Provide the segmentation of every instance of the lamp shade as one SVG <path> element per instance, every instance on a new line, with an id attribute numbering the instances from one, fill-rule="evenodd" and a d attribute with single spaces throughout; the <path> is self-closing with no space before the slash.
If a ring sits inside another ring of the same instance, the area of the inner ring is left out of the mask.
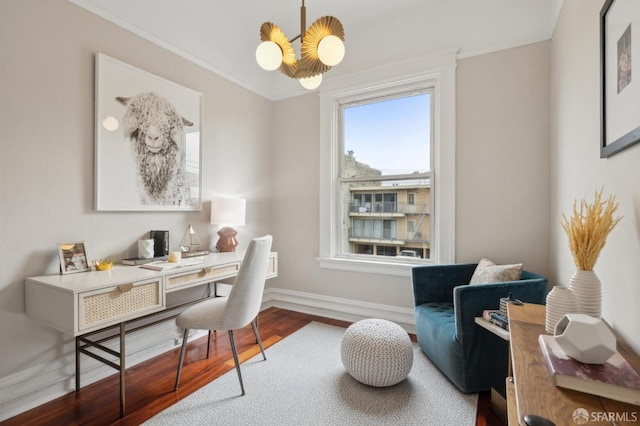
<path id="1" fill-rule="evenodd" d="M 211 210 L 210 223 L 220 225 L 245 225 L 246 200 L 237 198 L 214 198 L 211 202 Z"/>

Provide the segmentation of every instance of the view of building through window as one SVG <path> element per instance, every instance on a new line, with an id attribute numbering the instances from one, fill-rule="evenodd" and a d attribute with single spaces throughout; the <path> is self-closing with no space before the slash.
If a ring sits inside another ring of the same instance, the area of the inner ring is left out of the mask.
<path id="1" fill-rule="evenodd" d="M 432 181 L 431 158 L 431 138 L 432 132 L 431 91 L 425 90 L 419 93 L 412 92 L 384 98 L 346 104 L 341 107 L 343 157 L 340 182 L 343 209 L 342 254 L 393 256 L 428 259 L 430 255 Z"/>

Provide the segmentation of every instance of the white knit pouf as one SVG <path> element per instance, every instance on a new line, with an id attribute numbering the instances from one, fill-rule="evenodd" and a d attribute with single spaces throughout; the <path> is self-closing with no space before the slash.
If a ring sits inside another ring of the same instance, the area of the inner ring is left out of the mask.
<path id="1" fill-rule="evenodd" d="M 357 322 L 348 327 L 342 339 L 341 352 L 342 361 L 348 373 L 359 382 L 376 387 L 384 387 L 394 385 L 405 379 L 411 370 L 413 362 L 413 346 L 408 334 L 405 330 L 395 323 L 381 319 L 366 319 Z"/>

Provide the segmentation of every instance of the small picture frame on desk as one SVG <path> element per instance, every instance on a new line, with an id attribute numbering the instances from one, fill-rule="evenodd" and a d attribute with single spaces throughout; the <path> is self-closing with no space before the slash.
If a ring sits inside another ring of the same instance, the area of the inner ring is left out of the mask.
<path id="1" fill-rule="evenodd" d="M 86 249 L 84 241 L 77 241 L 79 242 L 61 243 L 58 244 L 58 252 L 60 260 L 60 268 L 61 274 L 67 274 L 90 271 L 91 268 L 87 259 Z"/>

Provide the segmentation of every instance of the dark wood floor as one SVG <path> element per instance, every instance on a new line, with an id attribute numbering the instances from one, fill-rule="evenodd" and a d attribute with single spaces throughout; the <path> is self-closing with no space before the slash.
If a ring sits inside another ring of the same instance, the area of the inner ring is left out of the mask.
<path id="1" fill-rule="evenodd" d="M 174 393 L 173 388 L 179 353 L 178 348 L 126 370 L 126 416 L 119 419 L 119 387 L 117 374 L 95 383 L 3 422 L 2 425 L 137 425 L 183 398 L 235 367 L 226 331 L 212 341 L 210 358 L 206 358 L 206 338 L 201 338 L 188 344 L 179 390 Z M 260 332 L 265 349 L 311 322 L 315 321 L 348 328 L 350 323 L 271 307 L 260 314 Z M 250 326 L 235 333 L 239 357 L 242 362 L 259 352 Z M 482 393 L 479 400 L 476 426 L 504 426 L 503 422 L 491 411 L 489 393 Z"/>

